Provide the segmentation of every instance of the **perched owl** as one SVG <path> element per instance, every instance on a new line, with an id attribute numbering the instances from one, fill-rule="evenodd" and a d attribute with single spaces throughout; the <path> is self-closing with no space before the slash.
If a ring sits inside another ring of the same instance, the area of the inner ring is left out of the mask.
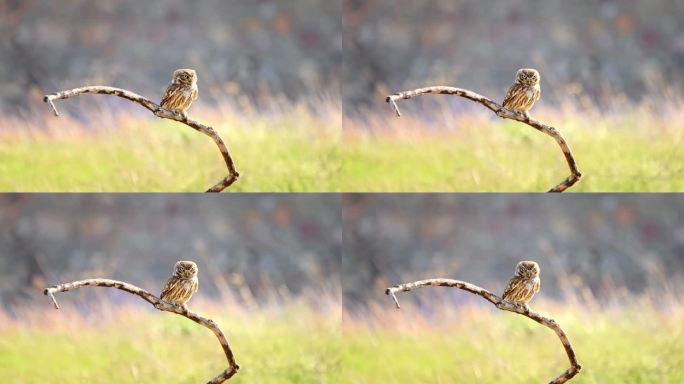
<path id="1" fill-rule="evenodd" d="M 529 118 L 529 111 L 541 95 L 540 84 L 540 76 L 537 70 L 528 68 L 524 68 L 517 71 L 515 83 L 509 88 L 503 102 L 503 107 L 511 111 L 520 112 Z"/>
<path id="2" fill-rule="evenodd" d="M 193 261 L 179 261 L 175 264 L 173 274 L 167 281 L 165 286 L 160 296 L 161 300 L 174 305 L 180 305 L 183 309 L 187 310 L 186 304 L 194 293 L 198 291 L 198 267 Z"/>
<path id="3" fill-rule="evenodd" d="M 191 69 L 179 69 L 173 72 L 172 82 L 165 91 L 160 104 L 162 108 L 179 113 L 187 118 L 187 111 L 190 106 L 198 97 L 197 76 L 195 71 Z"/>
<path id="4" fill-rule="evenodd" d="M 516 267 L 515 275 L 509 281 L 505 289 L 502 297 L 504 301 L 514 304 L 519 304 L 530 310 L 527 304 L 540 289 L 540 267 L 535 261 L 520 261 Z"/>

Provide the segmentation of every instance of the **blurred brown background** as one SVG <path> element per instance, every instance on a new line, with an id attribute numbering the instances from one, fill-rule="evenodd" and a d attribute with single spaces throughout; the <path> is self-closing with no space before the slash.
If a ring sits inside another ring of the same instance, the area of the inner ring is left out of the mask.
<path id="1" fill-rule="evenodd" d="M 36 0 L 0 0 L 0 81 L 0 111 L 19 112 L 27 110 L 29 103 L 42 103 L 40 95 L 67 87 L 102 83 L 132 90 L 155 100 L 160 97 L 174 69 L 185 67 L 197 68 L 202 103 L 213 103 L 210 87 L 214 92 L 245 95 L 257 105 L 275 95 L 294 100 L 305 99 L 313 94 L 339 93 L 338 73 L 341 67 L 341 4 L 337 1 L 301 0 L 276 1 L 204 0 L 191 1 L 162 0 L 140 1 L 135 0 L 109 1 L 69 0 L 55 2 Z"/>
<path id="2" fill-rule="evenodd" d="M 103 277 L 127 281 L 157 294 L 177 260 L 194 260 L 199 264 L 200 295 L 205 298 L 215 297 L 230 291 L 246 290 L 246 295 L 258 301 L 308 292 L 334 291 L 340 287 L 341 240 L 340 197 L 332 194 L 249 194 L 225 196 L 191 195 L 89 194 L 0 194 L 0 308 L 9 309 L 29 303 L 31 299 L 43 300 L 42 290 L 45 286 L 85 278 Z M 128 295 L 113 295 L 116 300 Z"/>
<path id="3" fill-rule="evenodd" d="M 522 67 L 535 67 L 541 71 L 543 102 L 552 104 L 578 93 L 590 95 L 597 104 L 622 94 L 632 101 L 639 101 L 647 94 L 654 93 L 662 98 L 661 87 L 669 86 L 681 92 L 684 79 L 684 2 L 676 0 L 639 0 L 635 1 L 597 0 L 577 2 L 557 0 L 522 0 L 500 1 L 454 0 L 343 0 L 345 57 L 343 74 L 345 107 L 348 113 L 362 107 L 384 108 L 384 95 L 396 91 L 441 83 L 470 89 L 496 99 L 501 98 L 506 88 L 514 79 L 515 71 Z"/>
<path id="4" fill-rule="evenodd" d="M 631 300 L 638 295 L 669 293 L 678 298 L 682 293 L 684 274 L 684 197 L 674 194 L 574 194 L 564 196 L 531 194 L 357 194 L 343 196 L 343 222 L 344 232 L 343 283 L 345 307 L 352 308 L 378 302 L 390 304 L 383 289 L 396 284 L 428 278 L 441 277 L 465 280 L 500 294 L 519 260 L 534 260 L 540 263 L 542 283 L 541 298 L 562 300 L 582 292 L 603 303 L 621 297 Z M 455 302 L 478 299 L 471 295 L 458 295 L 457 290 L 451 290 Z M 402 300 L 418 300 L 421 295 L 405 295 Z"/>

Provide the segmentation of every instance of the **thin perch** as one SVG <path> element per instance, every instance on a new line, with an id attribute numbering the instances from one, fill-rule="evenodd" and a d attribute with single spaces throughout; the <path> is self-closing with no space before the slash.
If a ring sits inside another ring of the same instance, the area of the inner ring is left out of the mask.
<path id="1" fill-rule="evenodd" d="M 507 110 L 497 103 L 486 97 L 466 89 L 444 86 L 432 86 L 401 92 L 387 96 L 386 101 L 391 105 L 398 117 L 401 116 L 396 100 L 411 99 L 417 96 L 432 94 L 441 94 L 459 96 L 483 105 L 494 112 L 498 116 L 505 119 L 510 119 L 518 121 L 528 125 L 539 131 L 551 136 L 561 148 L 571 173 L 568 177 L 552 188 L 547 192 L 562 192 L 576 183 L 580 179 L 582 175 L 578 169 L 575 160 L 567 143 L 559 131 L 552 127 L 518 113 Z"/>
<path id="2" fill-rule="evenodd" d="M 150 111 L 156 116 L 160 118 L 173 120 L 185 124 L 193 129 L 210 137 L 217 145 L 221 153 L 228 170 L 229 174 L 215 185 L 205 192 L 220 192 L 230 186 L 238 179 L 239 175 L 235 167 L 234 162 L 223 140 L 213 128 L 181 115 L 162 108 L 157 104 L 148 99 L 133 92 L 123 89 L 105 86 L 86 86 L 82 87 L 58 92 L 50 94 L 44 96 L 44 100 L 51 108 L 56 116 L 60 115 L 54 103 L 54 100 L 66 99 L 84 94 L 101 94 L 117 96 L 139 104 Z"/>
<path id="3" fill-rule="evenodd" d="M 229 367 L 206 383 L 209 384 L 219 384 L 224 382 L 236 374 L 240 368 L 236 361 L 232 350 L 224 334 L 215 322 L 210 319 L 160 300 L 158 297 L 141 288 L 125 282 L 115 280 L 99 279 L 88 279 L 65 283 L 46 288 L 43 293 L 51 299 L 56 309 L 60 309 L 54 294 L 84 287 L 102 287 L 119 289 L 137 296 L 151 304 L 157 309 L 161 311 L 171 312 L 185 317 L 207 328 L 213 332 L 217 338 L 223 350 L 228 361 Z"/>
<path id="4" fill-rule="evenodd" d="M 555 332 L 561 342 L 568 357 L 571 367 L 562 373 L 561 375 L 549 382 L 549 384 L 561 384 L 567 382 L 580 372 L 582 368 L 578 361 L 574 350 L 566 334 L 559 324 L 553 320 L 523 307 L 503 301 L 502 298 L 492 293 L 485 289 L 470 283 L 458 280 L 439 278 L 434 278 L 396 285 L 386 289 L 385 294 L 391 296 L 397 308 L 400 308 L 399 303 L 396 297 L 396 293 L 410 291 L 414 289 L 436 286 L 440 286 L 461 289 L 482 297 L 486 300 L 495 305 L 498 309 L 506 311 L 514 312 L 529 318 L 540 324 L 549 328 Z"/>

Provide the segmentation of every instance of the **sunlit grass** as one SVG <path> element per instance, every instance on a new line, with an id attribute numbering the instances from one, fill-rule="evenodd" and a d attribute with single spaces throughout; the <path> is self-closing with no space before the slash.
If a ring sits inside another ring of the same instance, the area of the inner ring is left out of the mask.
<path id="1" fill-rule="evenodd" d="M 65 117 L 48 120 L 49 127 L 45 129 L 37 123 L 3 122 L 5 126 L 12 125 L 11 129 L 3 129 L 0 141 L 0 191 L 92 191 L 97 192 L 114 191 L 204 191 L 227 175 L 226 167 L 218 149 L 211 139 L 177 122 L 159 120 L 151 116 L 135 114 L 131 117 L 121 116 L 99 120 L 95 115 L 89 124 Z M 337 191 L 337 177 L 340 167 L 338 144 L 342 119 L 333 115 L 315 115 L 303 108 L 296 109 L 276 116 L 260 116 L 254 113 L 245 117 L 238 114 L 206 113 L 199 111 L 195 117 L 215 128 L 225 140 L 241 175 L 230 191 L 304 192 L 309 191 Z"/>
<path id="2" fill-rule="evenodd" d="M 341 146 L 343 163 L 339 187 L 344 191 L 403 191 L 414 192 L 437 191 L 518 191 L 537 192 L 546 191 L 569 175 L 569 170 L 559 147 L 553 139 L 521 123 L 493 118 L 488 112 L 461 115 L 443 111 L 423 120 L 418 116 L 430 114 L 415 107 L 398 120 L 389 110 L 372 116 L 367 124 L 345 119 L 343 142 Z M 542 110 L 535 117 L 558 128 L 570 145 L 584 178 L 568 191 L 583 192 L 606 191 L 645 192 L 684 190 L 684 118 L 681 113 L 663 114 L 642 110 L 609 117 L 598 113 L 587 114 Z"/>
<path id="3" fill-rule="evenodd" d="M 548 382 L 569 367 L 569 362 L 557 337 L 552 331 L 519 315 L 497 311 L 489 306 L 466 307 L 438 320 L 441 315 L 421 313 L 415 305 L 406 305 L 398 312 L 389 303 L 384 312 L 365 313 L 354 319 L 345 319 L 344 347 L 342 363 L 345 368 L 342 382 L 349 383 L 461 383 L 533 383 Z M 682 311 L 670 312 L 655 305 L 606 310 L 541 303 L 536 309 L 553 317 L 568 333 L 583 369 L 572 383 L 674 383 L 684 381 L 684 332 Z M 368 320 L 382 316 L 383 321 Z"/>
<path id="4" fill-rule="evenodd" d="M 79 382 L 102 383 L 194 383 L 205 382 L 227 368 L 226 359 L 214 335 L 208 330 L 180 316 L 141 310 L 113 310 L 105 317 L 74 317 L 75 306 L 64 305 L 58 312 L 51 308 L 35 309 L 35 315 L 47 309 L 39 324 L 27 324 L 25 318 L 13 325 L 0 324 L 0 375 L 7 383 L 64 383 Z M 201 307 L 202 314 L 212 317 L 226 333 L 241 369 L 230 383 L 339 383 L 339 362 L 341 349 L 339 312 L 323 313 L 301 304 L 278 309 L 242 310 L 232 305 Z"/>

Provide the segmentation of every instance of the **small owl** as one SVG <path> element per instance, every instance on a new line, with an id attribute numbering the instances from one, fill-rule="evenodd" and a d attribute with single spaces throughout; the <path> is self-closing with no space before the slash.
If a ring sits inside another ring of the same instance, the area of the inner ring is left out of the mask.
<path id="1" fill-rule="evenodd" d="M 509 281 L 503 293 L 503 300 L 509 303 L 521 305 L 530 310 L 527 304 L 540 289 L 540 267 L 535 261 L 520 261 L 517 265 L 515 275 Z"/>
<path id="2" fill-rule="evenodd" d="M 160 296 L 161 300 L 174 305 L 180 305 L 183 309 L 187 310 L 186 302 L 188 302 L 193 294 L 198 291 L 198 267 L 193 261 L 178 261 L 174 267 L 174 272 L 171 277 L 167 280 L 166 284 Z"/>
<path id="3" fill-rule="evenodd" d="M 166 90 L 162 98 L 160 106 L 165 109 L 179 113 L 187 118 L 187 111 L 190 106 L 198 97 L 197 76 L 195 71 L 191 69 L 179 69 L 173 72 L 172 82 Z"/>
<path id="4" fill-rule="evenodd" d="M 521 112 L 529 119 L 529 111 L 541 95 L 540 84 L 540 76 L 537 70 L 528 68 L 524 68 L 517 71 L 515 83 L 509 88 L 503 102 L 503 107 L 511 111 Z"/>

